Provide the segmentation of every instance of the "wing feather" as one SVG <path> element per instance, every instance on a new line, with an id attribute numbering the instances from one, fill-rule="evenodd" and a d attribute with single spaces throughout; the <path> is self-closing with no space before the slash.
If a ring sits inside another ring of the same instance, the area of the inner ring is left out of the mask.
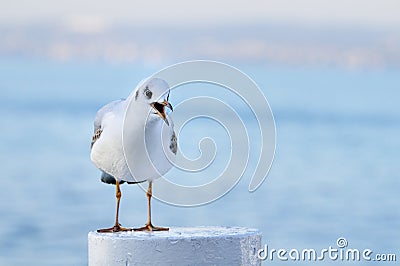
<path id="1" fill-rule="evenodd" d="M 94 134 L 92 138 L 91 144 L 91 148 L 92 150 L 93 146 L 95 143 L 100 137 L 102 132 L 102 128 L 101 127 L 97 129 Z"/>
<path id="2" fill-rule="evenodd" d="M 102 124 L 105 114 L 112 112 L 116 105 L 120 104 L 121 102 L 125 100 L 126 99 L 119 99 L 121 100 L 116 100 L 111 102 L 99 109 L 94 120 L 94 134 L 92 138 L 91 144 L 91 148 L 92 150 L 93 146 L 97 140 L 101 137 L 101 134 L 103 130 Z"/>

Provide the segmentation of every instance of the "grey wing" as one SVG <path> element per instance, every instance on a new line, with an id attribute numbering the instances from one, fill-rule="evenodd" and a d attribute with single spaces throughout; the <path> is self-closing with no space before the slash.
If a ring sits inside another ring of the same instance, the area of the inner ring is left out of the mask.
<path id="1" fill-rule="evenodd" d="M 177 138 L 175 133 L 174 130 L 171 136 L 170 143 L 169 147 L 172 152 L 176 155 L 178 147 L 177 146 Z"/>
<path id="2" fill-rule="evenodd" d="M 94 132 L 96 132 L 98 128 L 101 128 L 102 121 L 105 114 L 109 112 L 112 112 L 116 105 L 120 104 L 122 102 L 126 100 L 124 99 L 119 99 L 121 100 L 116 100 L 109 103 L 104 106 L 100 109 L 98 111 L 94 120 Z"/>
<path id="3" fill-rule="evenodd" d="M 95 143 L 100 137 L 102 132 L 102 128 L 100 126 L 99 129 L 98 127 L 96 131 L 95 129 L 95 132 L 92 138 L 91 144 L 91 148 L 92 150 L 93 146 Z"/>
<path id="4" fill-rule="evenodd" d="M 121 103 L 125 99 L 119 99 L 121 100 L 116 100 L 111 102 L 99 109 L 94 120 L 94 134 L 92 138 L 91 145 L 91 149 L 95 143 L 100 137 L 103 129 L 102 128 L 102 121 L 105 114 L 112 111 L 115 107 L 117 105 Z"/>

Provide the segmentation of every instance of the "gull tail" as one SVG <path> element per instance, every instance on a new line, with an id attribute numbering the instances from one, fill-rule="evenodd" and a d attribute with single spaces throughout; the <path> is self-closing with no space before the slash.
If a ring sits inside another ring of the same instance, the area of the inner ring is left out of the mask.
<path id="1" fill-rule="evenodd" d="M 101 176 L 101 180 L 103 183 L 112 184 L 116 185 L 116 180 L 112 175 L 108 174 L 107 173 L 103 171 Z M 148 180 L 144 180 L 142 181 L 136 181 L 128 182 L 128 181 L 125 183 L 132 184 L 136 184 L 145 182 Z M 122 184 L 126 182 L 125 181 L 121 181 L 118 183 Z"/>
<path id="2" fill-rule="evenodd" d="M 114 184 L 114 185 L 116 184 L 116 180 L 113 176 L 106 173 L 107 172 L 102 172 L 101 176 L 101 180 L 103 183 L 110 184 Z M 120 181 L 120 184 L 122 184 L 126 181 Z"/>

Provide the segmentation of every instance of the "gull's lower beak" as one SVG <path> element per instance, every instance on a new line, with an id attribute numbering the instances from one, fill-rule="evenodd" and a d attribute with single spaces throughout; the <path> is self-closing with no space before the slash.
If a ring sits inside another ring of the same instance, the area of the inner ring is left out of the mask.
<path id="1" fill-rule="evenodd" d="M 172 111 L 173 111 L 173 107 L 172 106 L 168 101 L 164 100 L 163 102 L 155 102 L 151 103 L 151 105 L 158 115 L 163 119 L 165 123 L 169 126 L 169 123 L 167 119 L 165 111 L 165 107 L 167 107 Z"/>

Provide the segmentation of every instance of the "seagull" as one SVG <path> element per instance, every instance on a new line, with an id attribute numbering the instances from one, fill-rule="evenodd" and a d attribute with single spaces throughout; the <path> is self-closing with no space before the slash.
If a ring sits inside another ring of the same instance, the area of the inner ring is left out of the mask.
<path id="1" fill-rule="evenodd" d="M 114 227 L 96 230 L 101 233 L 127 231 L 166 231 L 170 228 L 152 226 L 151 212 L 152 182 L 162 176 L 171 169 L 177 150 L 177 138 L 173 128 L 173 121 L 166 115 L 166 107 L 173 111 L 173 107 L 169 102 L 170 88 L 165 80 L 157 78 L 148 78 L 140 83 L 128 98 L 112 101 L 99 109 L 94 120 L 94 134 L 92 138 L 90 156 L 92 161 L 102 172 L 101 181 L 116 185 L 116 197 L 117 201 L 115 222 Z M 134 229 L 122 227 L 119 222 L 119 208 L 121 196 L 120 184 L 126 182 L 130 184 L 136 184 L 148 181 L 147 197 L 148 203 L 148 220 L 144 227 Z"/>

